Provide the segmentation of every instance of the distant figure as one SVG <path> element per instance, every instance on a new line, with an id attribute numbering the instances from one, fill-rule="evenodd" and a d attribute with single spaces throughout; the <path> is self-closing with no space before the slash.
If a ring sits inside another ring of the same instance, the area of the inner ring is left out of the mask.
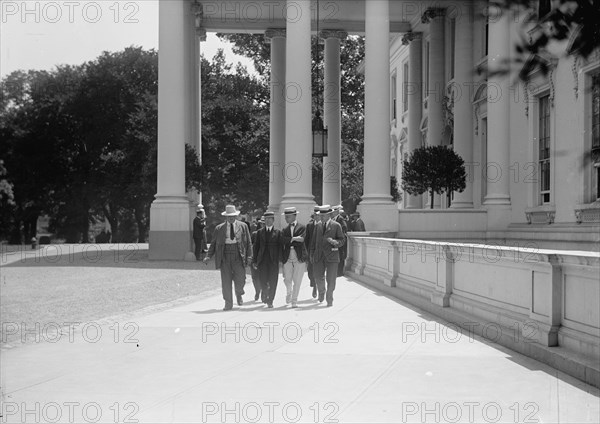
<path id="1" fill-rule="evenodd" d="M 260 296 L 262 302 L 266 304 L 266 291 L 262 290 L 262 285 L 258 269 L 251 265 L 251 275 L 253 283 L 255 290 L 255 301 L 259 301 L 258 300 Z M 264 218 L 262 218 L 258 221 L 256 221 L 256 230 L 251 233 L 251 239 L 253 248 L 253 252 L 256 252 L 256 240 L 258 232 L 264 225 Z"/>
<path id="2" fill-rule="evenodd" d="M 196 209 L 196 216 L 193 221 L 193 236 L 195 248 L 195 254 L 196 260 L 200 261 L 202 259 L 200 254 L 205 252 L 204 246 L 205 244 L 205 236 L 206 218 L 204 209 L 202 204 L 199 204 Z"/>
<path id="3" fill-rule="evenodd" d="M 245 216 L 243 216 L 242 215 L 241 220 L 246 226 L 247 224 L 248 229 L 251 234 L 252 230 L 250 222 L 247 221 Z"/>
<path id="4" fill-rule="evenodd" d="M 342 229 L 344 236 L 344 241 L 343 245 L 339 248 L 339 252 L 340 260 L 338 264 L 338 277 L 344 275 L 345 260 L 347 256 L 347 245 L 346 240 L 348 229 L 347 223 L 343 216 L 344 211 L 343 210 L 342 205 L 336 205 L 333 209 L 332 219 L 340 225 Z"/>
<path id="5" fill-rule="evenodd" d="M 351 215 L 352 219 L 350 223 L 350 231 L 361 232 L 362 232 L 366 231 L 364 223 L 360 217 L 360 212 L 356 212 Z"/>
<path id="6" fill-rule="evenodd" d="M 104 228 L 95 238 L 95 243 L 100 244 L 110 243 L 109 242 L 109 236 Z"/>
<path id="7" fill-rule="evenodd" d="M 203 261 L 206 263 L 215 255 L 215 267 L 221 271 L 222 292 L 225 303 L 223 310 L 226 311 L 233 309 L 232 282 L 234 285 L 237 302 L 240 307 L 243 303 L 243 299 L 245 280 L 245 267 L 249 264 L 252 257 L 252 247 L 250 234 L 246 225 L 236 219 L 239 214 L 234 205 L 227 205 L 225 210 L 221 215 L 225 217 L 226 221 L 215 228 L 212 238 L 210 247 Z"/>

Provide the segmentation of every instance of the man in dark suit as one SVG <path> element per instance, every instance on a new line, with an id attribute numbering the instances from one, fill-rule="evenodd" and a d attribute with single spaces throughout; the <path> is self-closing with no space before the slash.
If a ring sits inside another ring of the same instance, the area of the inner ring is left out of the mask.
<path id="1" fill-rule="evenodd" d="M 284 282 L 287 290 L 286 301 L 287 304 L 291 303 L 292 308 L 298 307 L 297 303 L 299 291 L 304 274 L 306 270 L 306 265 L 308 261 L 308 252 L 305 245 L 306 227 L 297 221 L 297 209 L 293 207 L 284 208 L 284 214 L 287 225 L 282 231 L 282 240 L 283 248 L 282 257 Z"/>
<path id="2" fill-rule="evenodd" d="M 360 217 L 360 212 L 356 212 L 352 214 L 352 219 L 351 224 L 349 230 L 352 231 L 359 232 L 363 232 L 365 231 L 365 227 L 364 223 Z"/>
<path id="3" fill-rule="evenodd" d="M 314 206 L 313 213 L 310 220 L 306 226 L 306 234 L 305 243 L 306 247 L 310 252 L 311 242 L 316 224 L 321 220 L 318 217 L 319 206 Z M 310 287 L 312 287 L 312 297 L 316 299 L 317 297 L 317 287 L 314 276 L 313 264 L 309 257 L 307 265 L 307 272 L 310 282 Z"/>
<path id="4" fill-rule="evenodd" d="M 193 237 L 195 248 L 195 256 L 198 261 L 202 260 L 201 253 L 204 253 L 203 250 L 204 243 L 206 222 L 205 212 L 202 204 L 199 204 L 196 209 L 196 216 L 193 221 Z"/>
<path id="5" fill-rule="evenodd" d="M 251 268 L 251 275 L 253 283 L 255 290 L 255 301 L 257 301 L 260 297 L 263 303 L 266 303 L 266 293 L 262 289 L 262 284 L 260 281 L 260 276 L 258 270 L 253 265 Z M 251 234 L 251 239 L 253 247 L 253 252 L 256 252 L 256 240 L 258 231 L 264 226 L 264 218 L 259 219 L 261 220 L 256 221 L 256 228 Z"/>
<path id="6" fill-rule="evenodd" d="M 340 225 L 342 229 L 345 240 L 348 230 L 347 223 L 342 214 L 343 213 L 343 209 L 342 205 L 338 205 L 333 207 L 332 219 Z M 344 244 L 339 248 L 339 252 L 340 260 L 338 264 L 338 277 L 344 275 L 344 270 L 345 260 L 347 256 L 347 245 L 344 241 Z"/>
<path id="7" fill-rule="evenodd" d="M 315 227 L 314 236 L 311 243 L 311 256 L 313 259 L 315 278 L 317 283 L 320 303 L 325 297 L 327 301 L 327 306 L 333 306 L 333 293 L 335 289 L 337 274 L 337 268 L 340 260 L 339 249 L 345 243 L 345 238 L 340 224 L 331 219 L 332 209 L 329 205 L 322 205 L 319 210 L 319 214 L 321 217 L 321 222 Z M 327 286 L 325 289 L 325 276 L 326 274 Z"/>
<path id="8" fill-rule="evenodd" d="M 252 261 L 252 266 L 258 270 L 262 288 L 268 308 L 273 308 L 273 302 L 276 292 L 277 282 L 279 274 L 279 264 L 281 256 L 281 232 L 273 227 L 275 216 L 274 212 L 269 211 L 264 213 L 265 227 L 260 229 L 257 233 L 254 255 Z"/>
<path id="9" fill-rule="evenodd" d="M 234 205 L 227 205 L 225 210 L 221 215 L 226 217 L 226 221 L 215 228 L 210 247 L 204 259 L 204 263 L 207 263 L 209 259 L 215 256 L 215 260 L 216 268 L 221 270 L 222 291 L 225 302 L 225 306 L 222 310 L 231 310 L 233 306 L 232 291 L 232 280 L 235 286 L 235 291 L 238 305 L 243 305 L 243 299 L 245 280 L 245 267 L 249 264 L 252 257 L 252 250 L 251 237 L 247 226 L 236 219 L 239 214 Z"/>

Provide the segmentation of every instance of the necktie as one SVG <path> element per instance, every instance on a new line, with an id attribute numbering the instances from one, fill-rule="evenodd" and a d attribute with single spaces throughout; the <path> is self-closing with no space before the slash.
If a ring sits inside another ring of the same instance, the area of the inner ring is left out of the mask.
<path id="1" fill-rule="evenodd" d="M 236 239 L 235 238 L 234 226 L 233 223 L 230 223 L 230 239 L 232 240 Z"/>
<path id="2" fill-rule="evenodd" d="M 295 224 L 293 222 L 290 226 L 291 231 L 291 235 L 293 238 Z"/>

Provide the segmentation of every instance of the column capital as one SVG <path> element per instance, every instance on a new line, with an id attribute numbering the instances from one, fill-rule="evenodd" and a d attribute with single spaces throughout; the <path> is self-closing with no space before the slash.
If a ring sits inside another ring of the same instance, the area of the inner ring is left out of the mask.
<path id="1" fill-rule="evenodd" d="M 403 45 L 407 45 L 411 42 L 415 40 L 421 40 L 422 38 L 422 33 L 420 32 L 406 32 L 402 37 L 402 43 Z"/>
<path id="2" fill-rule="evenodd" d="M 193 0 L 191 4 L 191 12 L 194 16 L 195 20 L 195 32 L 200 41 L 206 41 L 206 30 L 202 27 L 203 15 L 203 7 L 199 0 Z"/>
<path id="3" fill-rule="evenodd" d="M 265 31 L 265 39 L 267 43 L 270 43 L 272 39 L 277 37 L 286 38 L 286 29 L 280 28 L 270 28 Z"/>
<path id="4" fill-rule="evenodd" d="M 341 41 L 345 40 L 348 36 L 347 32 L 343 30 L 331 30 L 327 29 L 329 30 L 321 30 L 318 34 L 320 38 L 325 40 L 331 38 L 336 38 L 340 40 Z"/>
<path id="5" fill-rule="evenodd" d="M 426 24 L 431 22 L 430 21 L 437 17 L 444 17 L 446 9 L 445 8 L 435 7 L 430 7 L 425 10 L 421 17 L 421 22 Z"/>

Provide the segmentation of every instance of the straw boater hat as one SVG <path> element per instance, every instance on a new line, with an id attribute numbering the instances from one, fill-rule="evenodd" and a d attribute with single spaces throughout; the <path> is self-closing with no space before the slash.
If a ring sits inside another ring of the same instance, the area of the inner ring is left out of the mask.
<path id="1" fill-rule="evenodd" d="M 204 210 L 204 206 L 202 204 L 198 204 L 196 208 L 197 213 L 198 212 Z"/>
<path id="2" fill-rule="evenodd" d="M 238 216 L 240 213 L 240 211 L 237 211 L 235 206 L 233 205 L 227 205 L 226 208 L 226 210 L 220 215 L 225 216 Z"/>
<path id="3" fill-rule="evenodd" d="M 281 214 L 283 215 L 297 215 L 298 213 L 296 207 L 288 207 L 284 209 L 284 213 Z"/>
<path id="4" fill-rule="evenodd" d="M 333 210 L 330 205 L 321 205 L 319 208 L 319 212 L 320 214 L 324 214 L 333 212 Z"/>
<path id="5" fill-rule="evenodd" d="M 270 217 L 274 218 L 275 217 L 275 213 L 272 211 L 268 211 L 264 213 L 262 218 L 264 219 L 265 218 Z"/>
<path id="6" fill-rule="evenodd" d="M 333 211 L 339 211 L 343 208 L 341 204 L 339 205 L 333 206 Z"/>

